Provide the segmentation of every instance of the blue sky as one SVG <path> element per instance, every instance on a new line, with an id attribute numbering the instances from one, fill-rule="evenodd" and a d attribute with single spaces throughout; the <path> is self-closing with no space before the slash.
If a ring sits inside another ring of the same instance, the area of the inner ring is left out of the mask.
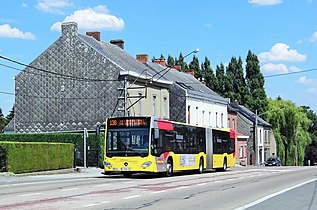
<path id="1" fill-rule="evenodd" d="M 184 55 L 199 47 L 200 51 L 197 55 L 201 63 L 207 56 L 211 61 L 213 69 L 220 63 L 227 65 L 231 58 L 241 56 L 244 62 L 249 49 L 259 57 L 262 72 L 265 77 L 265 88 L 268 96 L 274 99 L 279 95 L 285 100 L 291 100 L 298 106 L 305 105 L 317 112 L 317 39 L 317 0 L 222 0 L 162 0 L 158 1 L 144 0 L 41 0 L 1 0 L 0 17 L 0 55 L 26 64 L 30 63 L 53 43 L 60 35 L 60 23 L 67 21 L 74 21 L 78 23 L 80 34 L 89 31 L 100 31 L 102 40 L 108 42 L 113 39 L 124 39 L 126 52 L 133 56 L 142 53 L 148 54 L 149 58 L 158 57 L 162 54 L 167 58 L 169 54 L 177 58 L 181 51 Z M 14 85 L 14 78 L 23 67 L 7 61 L 0 59 L 0 106 L 6 116 L 14 104 Z M 283 76 L 272 76 L 282 73 L 291 73 Z M 191 58 L 187 56 L 186 61 L 190 62 Z M 5 66 L 17 68 L 13 69 Z"/>

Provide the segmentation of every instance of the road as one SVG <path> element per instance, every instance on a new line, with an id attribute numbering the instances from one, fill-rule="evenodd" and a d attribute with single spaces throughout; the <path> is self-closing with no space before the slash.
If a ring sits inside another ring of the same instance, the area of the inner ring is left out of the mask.
<path id="1" fill-rule="evenodd" d="M 18 177 L 0 177 L 0 209 L 139 209 L 143 210 L 172 209 L 238 209 L 317 209 L 316 181 L 317 167 L 236 167 L 224 172 L 206 172 L 202 174 L 179 173 L 172 177 L 162 177 L 155 175 L 135 175 L 131 178 L 125 178 L 120 175 L 107 176 L 96 174 L 88 176 L 83 176 L 76 174 Z"/>

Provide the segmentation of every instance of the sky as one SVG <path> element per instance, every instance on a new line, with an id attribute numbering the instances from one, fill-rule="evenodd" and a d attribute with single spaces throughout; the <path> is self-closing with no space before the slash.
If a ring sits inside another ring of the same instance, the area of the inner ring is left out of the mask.
<path id="1" fill-rule="evenodd" d="M 1 0 L 0 15 L 0 56 L 14 60 L 24 64 L 29 64 L 58 39 L 61 34 L 60 25 L 64 22 L 77 22 L 80 34 L 89 31 L 100 31 L 102 40 L 108 42 L 114 39 L 123 39 L 125 43 L 125 51 L 134 57 L 138 54 L 148 54 L 149 58 L 158 57 L 163 54 L 167 59 L 168 55 L 178 57 L 180 53 L 184 55 L 198 48 L 200 52 L 196 54 L 201 64 L 206 57 L 210 60 L 213 71 L 221 63 L 227 65 L 232 57 L 241 57 L 244 63 L 249 50 L 258 56 L 260 63 L 261 70 L 265 78 L 265 89 L 268 97 L 275 99 L 279 96 L 286 100 L 290 100 L 298 106 L 308 106 L 316 113 L 317 107 L 317 0 L 192 0 L 89 0 Z M 0 58 L 0 106 L 5 117 L 12 108 L 14 103 L 14 78 L 24 67 Z M 193 57 L 187 56 L 184 61 L 190 62 Z"/>

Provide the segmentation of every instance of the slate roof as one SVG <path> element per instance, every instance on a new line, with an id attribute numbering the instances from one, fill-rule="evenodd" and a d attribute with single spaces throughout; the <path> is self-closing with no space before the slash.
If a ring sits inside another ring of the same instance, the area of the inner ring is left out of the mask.
<path id="1" fill-rule="evenodd" d="M 232 102 L 231 101 L 230 106 L 235 109 L 241 114 L 254 123 L 255 123 L 255 114 L 251 111 L 245 107 L 234 102 Z M 272 127 L 271 124 L 270 124 L 264 120 L 262 118 L 258 117 L 258 125 L 260 126 L 267 127 L 271 128 Z"/>
<path id="2" fill-rule="evenodd" d="M 219 102 L 219 103 L 228 104 L 229 100 L 229 99 L 224 98 L 219 95 L 203 84 L 192 75 L 182 72 L 179 71 L 175 69 L 167 67 L 163 67 L 162 65 L 156 63 L 150 62 L 146 62 L 145 65 L 155 70 L 158 72 L 162 71 L 159 75 L 165 75 L 161 78 L 172 81 L 182 88 L 186 90 L 188 94 L 188 96 L 193 98 Z"/>
<path id="3" fill-rule="evenodd" d="M 118 66 L 124 71 L 131 75 L 133 72 L 135 77 L 139 76 L 143 78 L 146 78 L 150 79 L 155 74 L 154 79 L 157 79 L 159 77 L 154 70 L 146 66 L 142 63 L 137 60 L 122 49 L 116 45 L 101 41 L 98 41 L 94 38 L 90 36 L 84 35 L 78 33 L 77 36 L 88 45 L 90 46 L 103 56 Z M 171 83 L 166 80 L 164 80 L 160 79 L 160 82 L 167 83 Z"/>

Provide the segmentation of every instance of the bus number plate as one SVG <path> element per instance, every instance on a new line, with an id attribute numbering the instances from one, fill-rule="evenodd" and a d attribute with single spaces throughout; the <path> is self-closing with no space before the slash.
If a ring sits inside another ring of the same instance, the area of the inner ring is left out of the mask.
<path id="1" fill-rule="evenodd" d="M 131 168 L 121 168 L 121 171 L 131 171 Z"/>

